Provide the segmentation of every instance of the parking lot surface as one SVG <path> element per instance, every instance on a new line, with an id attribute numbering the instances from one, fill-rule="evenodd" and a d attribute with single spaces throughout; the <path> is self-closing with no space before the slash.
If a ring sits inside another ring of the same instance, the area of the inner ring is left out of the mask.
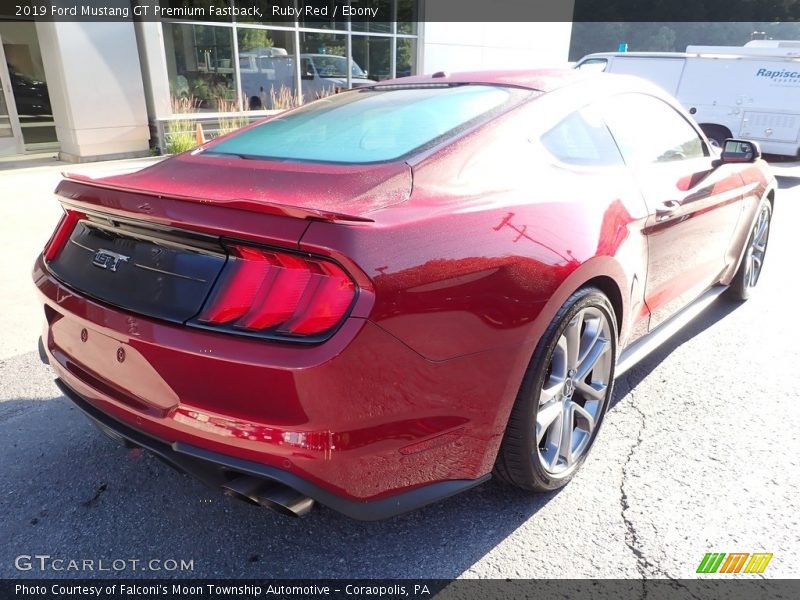
<path id="1" fill-rule="evenodd" d="M 592 455 L 574 481 L 559 493 L 534 496 L 516 492 L 491 481 L 474 490 L 416 512 L 379 523 L 357 523 L 319 506 L 305 519 L 290 519 L 225 497 L 148 456 L 113 446 L 61 395 L 35 350 L 42 317 L 29 276 L 33 260 L 50 234 L 60 212 L 51 195 L 60 167 L 33 167 L 0 172 L 0 226 L 4 243 L 0 269 L 0 496 L 0 577 L 81 576 L 173 577 L 570 578 L 692 577 L 706 552 L 768 552 L 774 555 L 764 577 L 800 577 L 800 317 L 796 308 L 800 252 L 800 166 L 779 164 L 780 185 L 766 265 L 754 297 L 742 305 L 720 299 L 672 340 L 618 380 L 614 402 Z M 46 555 L 67 560 L 191 561 L 191 571 L 135 570 L 96 572 L 17 570 L 19 555 Z M 147 160 L 79 166 L 73 170 L 90 174 L 138 168 Z"/>

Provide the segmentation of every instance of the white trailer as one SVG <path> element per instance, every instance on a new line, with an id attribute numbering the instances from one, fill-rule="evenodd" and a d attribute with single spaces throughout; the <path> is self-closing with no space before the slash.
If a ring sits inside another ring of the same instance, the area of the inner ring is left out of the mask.
<path id="1" fill-rule="evenodd" d="M 757 140 L 765 153 L 797 156 L 800 148 L 800 41 L 758 40 L 741 47 L 721 46 L 688 46 L 685 53 L 655 53 L 643 52 L 591 54 L 580 60 L 574 68 L 632 75 L 647 79 L 657 84 L 676 97 L 693 116 L 709 138 L 719 143 L 729 137 Z"/>

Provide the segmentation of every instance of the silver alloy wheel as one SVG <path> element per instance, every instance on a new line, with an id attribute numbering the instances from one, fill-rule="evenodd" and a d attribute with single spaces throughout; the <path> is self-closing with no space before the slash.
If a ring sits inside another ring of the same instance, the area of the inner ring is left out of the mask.
<path id="1" fill-rule="evenodd" d="M 594 307 L 586 307 L 578 312 L 563 331 L 554 349 L 545 382 L 540 392 L 535 428 L 538 458 L 545 471 L 551 476 L 562 477 L 570 473 L 588 449 L 603 412 L 612 369 L 611 335 L 612 328 L 604 312 Z"/>
<path id="2" fill-rule="evenodd" d="M 745 261 L 745 269 L 744 282 L 747 287 L 755 287 L 758 281 L 763 265 L 768 240 L 770 221 L 770 209 L 768 205 L 764 204 L 761 209 L 753 229 L 753 233 L 751 241 L 746 252 Z"/>

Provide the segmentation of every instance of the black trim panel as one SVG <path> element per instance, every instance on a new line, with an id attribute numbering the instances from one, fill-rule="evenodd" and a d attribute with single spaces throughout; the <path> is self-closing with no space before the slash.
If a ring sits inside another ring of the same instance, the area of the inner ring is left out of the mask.
<path id="1" fill-rule="evenodd" d="M 55 383 L 63 393 L 85 413 L 87 417 L 107 435 L 119 443 L 148 450 L 174 467 L 195 477 L 216 488 L 230 480 L 233 473 L 245 474 L 275 481 L 292 488 L 328 507 L 351 518 L 366 521 L 382 520 L 418 509 L 428 504 L 439 501 L 481 484 L 490 479 L 491 473 L 474 480 L 452 480 L 437 482 L 389 497 L 368 501 L 355 501 L 341 497 L 294 474 L 274 467 L 225 455 L 180 442 L 169 443 L 162 441 L 120 422 L 92 405 L 60 379 L 56 379 Z"/>
<path id="2" fill-rule="evenodd" d="M 173 240 L 161 240 L 155 236 L 136 233 L 83 219 L 77 223 L 58 255 L 47 263 L 48 270 L 59 280 L 82 294 L 127 311 L 175 323 L 182 323 L 198 314 L 226 263 L 227 258 L 224 248 L 218 244 L 215 251 L 178 243 Z"/>

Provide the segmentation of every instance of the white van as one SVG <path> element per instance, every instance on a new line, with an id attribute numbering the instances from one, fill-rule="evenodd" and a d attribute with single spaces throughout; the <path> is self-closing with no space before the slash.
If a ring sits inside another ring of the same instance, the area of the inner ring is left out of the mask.
<path id="1" fill-rule="evenodd" d="M 239 69 L 241 78 L 242 92 L 246 105 L 251 109 L 274 108 L 273 103 L 284 94 L 294 95 L 295 59 L 282 48 L 257 48 L 239 54 Z M 347 58 L 340 56 L 321 54 L 300 54 L 301 88 L 304 102 L 310 102 L 322 96 L 331 94 L 347 88 Z M 350 82 L 352 89 L 374 83 L 354 60 L 350 60 L 351 75 Z"/>
<path id="2" fill-rule="evenodd" d="M 722 143 L 727 137 L 757 140 L 765 153 L 796 156 L 800 147 L 800 41 L 758 40 L 741 47 L 723 46 L 688 46 L 686 53 L 643 52 L 591 54 L 580 60 L 574 68 L 632 75 L 647 79 L 659 85 L 677 98 L 692 115 L 712 142 Z"/>

